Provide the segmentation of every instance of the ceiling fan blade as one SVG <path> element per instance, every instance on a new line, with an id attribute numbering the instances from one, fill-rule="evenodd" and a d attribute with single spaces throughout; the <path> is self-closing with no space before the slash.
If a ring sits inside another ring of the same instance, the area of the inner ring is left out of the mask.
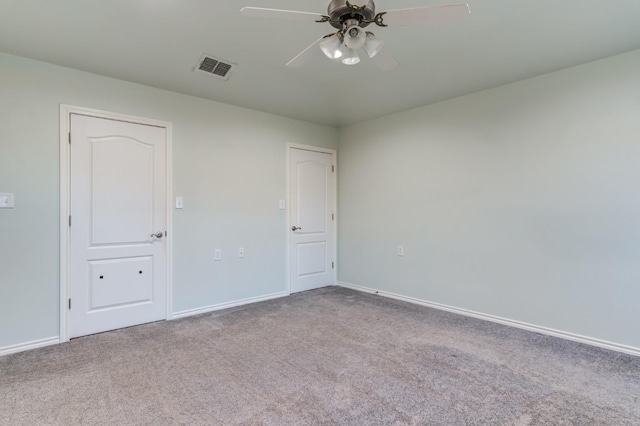
<path id="1" fill-rule="evenodd" d="M 469 4 L 459 4 L 455 5 L 434 6 L 415 8 L 390 10 L 382 15 L 382 23 L 391 26 L 401 26 L 440 23 L 453 23 L 463 21 L 470 13 Z"/>
<path id="2" fill-rule="evenodd" d="M 240 10 L 242 15 L 249 17 L 266 18 L 270 18 L 305 21 L 317 21 L 323 19 L 323 15 L 315 13 L 295 11 L 252 7 L 245 7 Z"/>
<path id="3" fill-rule="evenodd" d="M 381 71 L 389 71 L 395 68 L 399 64 L 390 52 L 384 47 L 371 59 Z"/>
<path id="4" fill-rule="evenodd" d="M 285 65 L 291 68 L 296 68 L 300 67 L 315 53 L 314 50 L 318 43 L 322 41 L 326 37 L 321 37 L 305 49 Z"/>

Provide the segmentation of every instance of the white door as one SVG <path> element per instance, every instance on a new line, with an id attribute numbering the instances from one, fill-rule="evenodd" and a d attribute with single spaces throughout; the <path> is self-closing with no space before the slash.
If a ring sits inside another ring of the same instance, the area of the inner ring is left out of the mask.
<path id="1" fill-rule="evenodd" d="M 335 168 L 332 154 L 295 148 L 290 148 L 289 164 L 290 212 L 290 286 L 293 293 L 335 284 L 335 184 Z"/>
<path id="2" fill-rule="evenodd" d="M 166 315 L 166 267 L 167 249 L 165 241 L 166 231 L 166 128 L 71 114 L 70 181 L 70 227 L 69 337 L 76 337 L 163 319 Z"/>

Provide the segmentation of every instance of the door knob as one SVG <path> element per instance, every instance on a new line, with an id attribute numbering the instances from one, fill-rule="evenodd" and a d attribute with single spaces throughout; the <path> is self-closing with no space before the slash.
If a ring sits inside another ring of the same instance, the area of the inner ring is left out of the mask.
<path id="1" fill-rule="evenodd" d="M 159 239 L 163 237 L 163 232 L 158 232 L 154 234 L 151 234 L 151 237 L 154 237 Z"/>
<path id="2" fill-rule="evenodd" d="M 292 226 L 291 230 L 292 228 L 292 232 L 293 231 L 301 230 L 302 228 L 300 227 Z"/>

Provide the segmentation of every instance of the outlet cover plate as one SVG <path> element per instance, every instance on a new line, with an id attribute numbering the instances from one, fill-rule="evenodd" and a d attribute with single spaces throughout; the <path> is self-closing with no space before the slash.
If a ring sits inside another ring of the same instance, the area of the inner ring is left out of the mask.
<path id="1" fill-rule="evenodd" d="M 14 197 L 13 193 L 0 193 L 0 208 L 14 208 Z"/>

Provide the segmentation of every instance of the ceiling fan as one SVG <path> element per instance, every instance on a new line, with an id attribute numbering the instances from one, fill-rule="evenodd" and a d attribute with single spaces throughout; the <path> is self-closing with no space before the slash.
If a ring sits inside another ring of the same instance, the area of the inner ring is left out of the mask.
<path id="1" fill-rule="evenodd" d="M 363 49 L 367 54 L 381 70 L 386 71 L 397 67 L 397 62 L 393 56 L 383 49 L 384 42 L 376 37 L 373 32 L 364 29 L 371 24 L 375 24 L 380 27 L 414 25 L 460 21 L 470 14 L 469 4 L 444 5 L 392 10 L 376 13 L 374 0 L 369 0 L 366 5 L 360 6 L 352 4 L 347 0 L 331 0 L 326 15 L 307 12 L 251 7 L 244 7 L 240 12 L 245 16 L 263 18 L 275 18 L 305 21 L 314 21 L 318 23 L 328 23 L 339 31 L 321 37 L 285 65 L 289 67 L 300 67 L 315 51 L 315 46 L 319 45 L 320 50 L 329 58 L 333 60 L 340 60 L 343 64 L 352 65 L 360 62 L 359 50 Z"/>

